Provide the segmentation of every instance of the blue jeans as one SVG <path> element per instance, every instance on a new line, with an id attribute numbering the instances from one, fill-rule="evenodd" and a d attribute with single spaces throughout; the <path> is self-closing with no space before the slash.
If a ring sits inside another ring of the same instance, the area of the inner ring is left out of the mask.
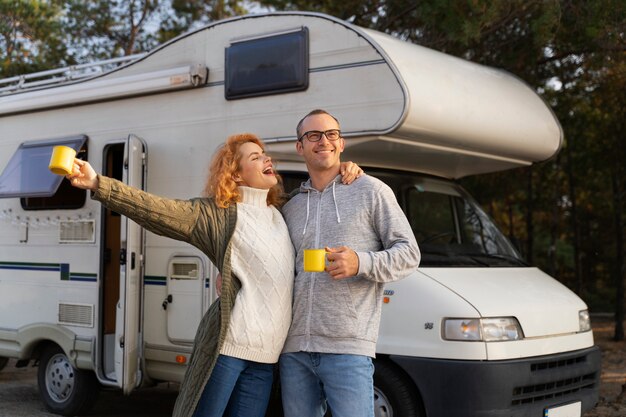
<path id="1" fill-rule="evenodd" d="M 195 410 L 193 417 L 222 417 L 223 415 L 231 417 L 264 417 L 268 403 L 272 386 L 274 365 L 245 360 L 223 355 L 219 355 L 215 366 Z"/>
<path id="2" fill-rule="evenodd" d="M 334 417 L 374 417 L 373 378 L 374 368 L 371 358 L 366 356 L 322 353 L 299 352 L 282 354 L 279 363 L 284 417 L 319 417 L 323 416 L 328 405 Z"/>

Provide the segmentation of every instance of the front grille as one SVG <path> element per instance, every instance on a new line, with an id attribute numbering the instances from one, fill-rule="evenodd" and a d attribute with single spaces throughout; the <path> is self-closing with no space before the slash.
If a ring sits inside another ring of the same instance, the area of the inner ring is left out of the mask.
<path id="1" fill-rule="evenodd" d="M 512 393 L 512 405 L 516 406 L 541 402 L 548 400 L 566 396 L 576 393 L 582 390 L 594 389 L 597 383 L 597 376 L 595 372 L 588 373 L 581 375 L 576 375 L 565 378 L 562 377 L 575 371 L 576 367 L 585 364 L 587 360 L 586 355 L 550 361 L 537 362 L 530 365 L 531 372 L 534 376 L 541 377 L 544 381 L 546 375 L 550 375 L 551 370 L 555 375 L 554 381 L 544 382 L 515 387 Z"/>
<path id="2" fill-rule="evenodd" d="M 537 363 L 533 363 L 531 366 L 531 371 L 540 371 L 542 370 L 560 368 L 570 366 L 586 362 L 586 356 L 582 355 L 584 356 L 579 356 L 571 358 L 552 361 L 541 362 Z"/>

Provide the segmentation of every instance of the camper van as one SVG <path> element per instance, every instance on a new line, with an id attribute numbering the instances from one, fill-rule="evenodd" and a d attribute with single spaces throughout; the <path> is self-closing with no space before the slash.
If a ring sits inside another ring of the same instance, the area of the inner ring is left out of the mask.
<path id="1" fill-rule="evenodd" d="M 375 407 L 377 416 L 426 417 L 520 416 L 579 417 L 597 403 L 601 357 L 593 339 L 587 306 L 578 296 L 544 272 L 525 263 L 519 253 L 457 180 L 464 177 L 524 167 L 553 157 L 561 147 L 564 133 L 551 110 L 527 84 L 506 72 L 472 63 L 322 14 L 289 12 L 244 16 L 217 22 L 179 37 L 147 53 L 98 72 L 96 64 L 0 80 L 0 358 L 16 358 L 18 366 L 37 365 L 40 395 L 48 410 L 65 416 L 85 412 L 93 403 L 100 386 L 118 388 L 125 393 L 165 381 L 181 381 L 187 367 L 198 322 L 217 296 L 214 285 L 218 271 L 205 255 L 190 245 L 152 234 L 95 201 L 47 169 L 53 145 L 71 146 L 99 172 L 158 195 L 185 200 L 202 194 L 210 158 L 228 135 L 250 131 L 262 137 L 282 174 L 287 192 L 307 178 L 305 165 L 295 150 L 297 121 L 312 109 L 322 108 L 339 117 L 345 141 L 344 160 L 353 160 L 392 188 L 411 225 L 422 252 L 422 265 L 405 279 L 386 286 L 375 366 Z"/>

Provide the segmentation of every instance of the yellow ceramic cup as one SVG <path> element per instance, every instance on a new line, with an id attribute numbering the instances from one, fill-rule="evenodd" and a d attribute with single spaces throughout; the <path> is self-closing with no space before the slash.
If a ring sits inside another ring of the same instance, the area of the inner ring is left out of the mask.
<path id="1" fill-rule="evenodd" d="M 309 272 L 322 272 L 325 270 L 326 262 L 326 254 L 327 252 L 323 249 L 304 249 L 304 271 Z"/>
<path id="2" fill-rule="evenodd" d="M 58 175 L 68 175 L 72 173 L 74 161 L 76 155 L 76 151 L 70 147 L 60 145 L 53 148 L 52 155 L 50 160 L 49 167 L 50 171 Z"/>

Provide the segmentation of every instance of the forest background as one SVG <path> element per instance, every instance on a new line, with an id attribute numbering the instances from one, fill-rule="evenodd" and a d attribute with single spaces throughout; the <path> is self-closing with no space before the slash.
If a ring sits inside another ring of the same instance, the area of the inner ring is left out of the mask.
<path id="1" fill-rule="evenodd" d="M 592 313 L 615 313 L 615 340 L 623 340 L 625 262 L 626 122 L 626 0 L 294 0 L 92 0 L 0 0 L 0 79 L 17 75 L 145 52 L 183 33 L 224 18 L 251 13 L 288 10 L 324 12 L 357 25 L 383 31 L 399 38 L 482 64 L 503 69 L 521 78 L 539 93 L 550 106 L 562 124 L 564 135 L 563 148 L 556 157 L 530 167 L 494 174 L 466 178 L 461 181 L 516 244 L 527 261 L 555 277 L 582 297 L 588 304 Z"/>

